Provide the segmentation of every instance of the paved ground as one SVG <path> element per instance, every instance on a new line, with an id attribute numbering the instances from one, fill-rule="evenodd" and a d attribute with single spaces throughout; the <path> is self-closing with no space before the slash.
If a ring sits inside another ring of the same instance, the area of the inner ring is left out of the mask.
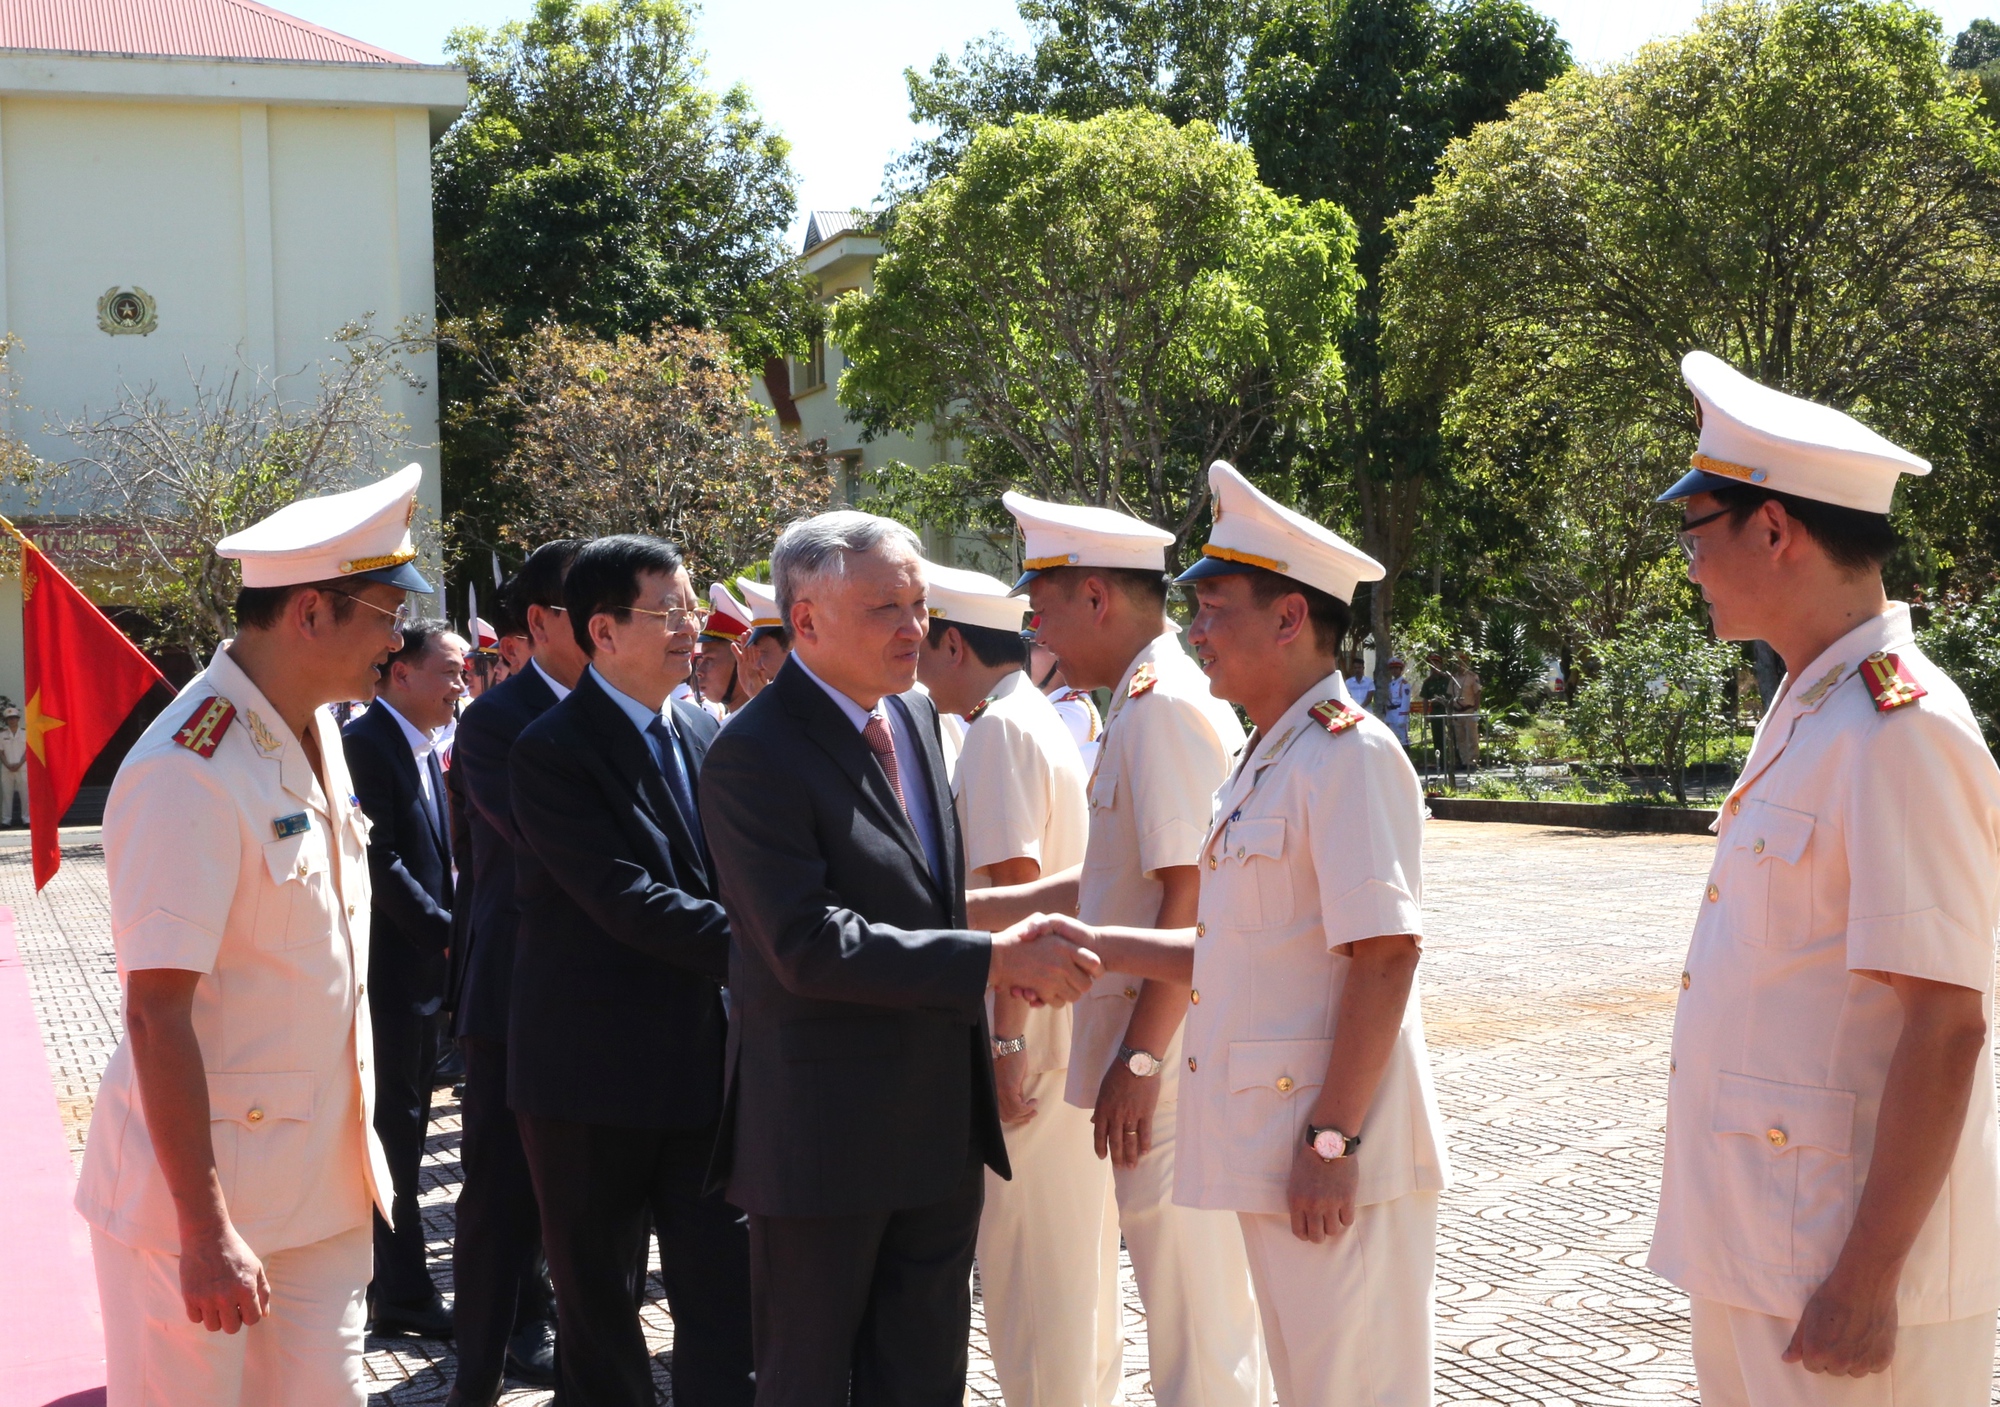
<path id="1" fill-rule="evenodd" d="M 1428 835 L 1430 932 L 1423 990 L 1438 1087 L 1447 1118 L 1458 1185 L 1443 1198 L 1439 1253 L 1438 1394 L 1441 1402 L 1575 1407 L 1696 1400 L 1686 1346 L 1686 1300 L 1642 1269 L 1659 1166 L 1669 1030 L 1685 939 L 1709 859 L 1710 841 L 1700 837 L 1623 836 L 1507 825 L 1433 822 Z M 66 1120 L 79 1156 L 92 1092 L 114 1040 L 117 1000 L 95 835 L 76 833 L 62 872 L 40 898 L 33 897 L 26 852 L 0 836 L 0 902 L 14 904 Z M 451 1373 L 448 1348 L 375 1341 L 368 1367 L 388 1405 L 441 1403 Z M 443 1091 L 426 1165 L 426 1215 L 441 1285 L 448 1291 L 451 1202 L 457 1187 L 457 1110 Z M 1143 1319 L 1126 1274 L 1127 1400 L 1149 1407 Z M 999 1402 L 976 1319 L 971 1397 Z M 656 1282 L 646 1320 L 662 1364 L 672 1337 Z M 507 1404 L 543 1403 L 548 1395 L 519 1390 Z"/>

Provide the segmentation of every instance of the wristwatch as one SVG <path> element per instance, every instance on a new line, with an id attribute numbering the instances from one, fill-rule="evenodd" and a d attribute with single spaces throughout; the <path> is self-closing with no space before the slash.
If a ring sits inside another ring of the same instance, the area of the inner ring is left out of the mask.
<path id="1" fill-rule="evenodd" d="M 1134 1077 L 1143 1078 L 1152 1077 L 1158 1073 L 1162 1067 L 1162 1061 L 1151 1053 L 1126 1046 L 1121 1046 L 1117 1058 Z"/>
<path id="2" fill-rule="evenodd" d="M 993 1058 L 997 1060 L 1006 1057 L 1022 1053 L 1027 1048 L 1027 1037 L 1023 1034 L 1004 1039 L 994 1038 L 991 1042 Z"/>
<path id="3" fill-rule="evenodd" d="M 1350 1136 L 1331 1126 L 1319 1127 L 1308 1124 L 1305 1129 L 1304 1143 L 1324 1161 L 1330 1162 L 1354 1154 L 1358 1149 L 1361 1141 L 1358 1136 Z"/>

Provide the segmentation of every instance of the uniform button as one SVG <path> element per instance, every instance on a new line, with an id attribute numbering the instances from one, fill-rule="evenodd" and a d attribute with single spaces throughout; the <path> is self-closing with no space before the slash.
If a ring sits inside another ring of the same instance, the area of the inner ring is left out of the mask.
<path id="1" fill-rule="evenodd" d="M 357 996 L 365 996 L 366 992 L 365 982 L 358 984 L 357 991 Z"/>
<path id="2" fill-rule="evenodd" d="M 1716 885 L 1710 884 L 1707 888 L 1706 893 L 1706 897 L 1709 902 L 1716 902 L 1719 898 L 1719 890 Z"/>
<path id="3" fill-rule="evenodd" d="M 1208 861 L 1208 868 L 1214 870 L 1217 866 L 1217 859 L 1212 853 Z"/>
<path id="4" fill-rule="evenodd" d="M 1290 1076 L 1280 1076 L 1276 1082 L 1276 1087 L 1281 1094 L 1287 1094 L 1294 1088 L 1294 1082 Z"/>
<path id="5" fill-rule="evenodd" d="M 1773 1147 L 1781 1149 L 1786 1146 L 1788 1139 L 1784 1130 L 1775 1127 L 1767 1130 L 1766 1136 Z"/>
<path id="6" fill-rule="evenodd" d="M 1732 815 L 1740 813 L 1740 800 L 1731 800 L 1729 809 Z"/>
<path id="7" fill-rule="evenodd" d="M 305 876 L 309 873 L 308 863 L 302 859 L 297 868 L 297 874 L 301 877 Z"/>
<path id="8" fill-rule="evenodd" d="M 248 1111 L 247 1116 L 248 1121 L 254 1124 L 262 1121 L 264 1117 L 264 1112 L 261 1108 L 253 1107 Z"/>
<path id="9" fill-rule="evenodd" d="M 1765 843 L 1764 839 L 1760 838 L 1753 845 L 1753 853 L 1762 854 L 1765 848 Z"/>
<path id="10" fill-rule="evenodd" d="M 1670 1057 L 1670 1073 L 1677 1073 L 1677 1061 Z"/>
<path id="11" fill-rule="evenodd" d="M 365 1059 L 357 1061 L 357 1070 L 360 1072 L 365 1073 L 366 1067 Z"/>
<path id="12" fill-rule="evenodd" d="M 350 903 L 347 907 L 347 914 L 350 919 L 356 916 L 357 912 L 357 906 Z"/>
<path id="13" fill-rule="evenodd" d="M 1201 998 L 1198 989 L 1192 989 L 1190 995 L 1191 1004 L 1199 1004 Z"/>
<path id="14" fill-rule="evenodd" d="M 1681 975 L 1680 980 L 1680 985 L 1683 990 L 1689 990 L 1691 983 L 1691 977 L 1688 971 L 1684 970 Z"/>
<path id="15" fill-rule="evenodd" d="M 1138 995 L 1138 990 L 1134 987 L 1129 986 L 1124 989 L 1124 996 L 1128 999 L 1136 999 Z"/>
<path id="16" fill-rule="evenodd" d="M 1197 937 L 1205 936 L 1205 920 L 1197 922 L 1196 929 Z"/>
<path id="17" fill-rule="evenodd" d="M 1188 1067 L 1191 1072 L 1197 1071 L 1197 1061 L 1195 1057 L 1189 1056 L 1187 1060 Z"/>

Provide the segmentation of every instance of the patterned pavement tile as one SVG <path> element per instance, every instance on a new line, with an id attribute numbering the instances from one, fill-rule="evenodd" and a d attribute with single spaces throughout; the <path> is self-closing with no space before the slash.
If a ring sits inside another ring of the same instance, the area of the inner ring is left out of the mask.
<path id="1" fill-rule="evenodd" d="M 1687 1347 L 1687 1299 L 1643 1269 L 1660 1161 L 1669 1035 L 1681 958 L 1711 851 L 1709 840 L 1438 821 L 1428 827 L 1427 951 L 1423 974 L 1428 1037 L 1457 1180 L 1440 1205 L 1437 1390 L 1441 1403 L 1546 1407 L 1615 1407 L 1697 1399 Z M 23 835 L 0 832 L 0 901 L 14 906 L 64 1121 L 79 1159 L 92 1097 L 118 1033 L 118 990 L 109 942 L 102 853 L 93 831 L 66 834 L 64 869 L 39 897 L 33 892 Z M 451 1382 L 450 1346 L 375 1339 L 366 1361 L 373 1394 L 394 1407 L 441 1404 Z M 458 1187 L 458 1106 L 440 1090 L 425 1163 L 423 1206 L 437 1283 L 449 1295 L 452 1206 Z M 1127 1263 L 1124 1271 L 1126 1402 L 1150 1407 L 1144 1320 Z M 655 1267 L 643 1316 L 664 1402 L 673 1332 Z M 976 1296 L 969 1401 L 1000 1403 Z M 510 1405 L 548 1402 L 549 1393 L 516 1388 L 501 1399 Z"/>

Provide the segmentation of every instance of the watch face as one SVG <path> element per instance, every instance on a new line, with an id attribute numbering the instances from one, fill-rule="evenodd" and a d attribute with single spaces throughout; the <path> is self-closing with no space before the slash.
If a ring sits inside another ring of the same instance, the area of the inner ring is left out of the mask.
<path id="1" fill-rule="evenodd" d="M 1155 1057 L 1144 1051 L 1134 1051 L 1128 1058 L 1127 1063 L 1129 1071 L 1137 1077 L 1143 1078 L 1151 1076 L 1159 1066 Z"/>
<path id="2" fill-rule="evenodd" d="M 1333 1130 L 1322 1130 L 1316 1134 L 1313 1143 L 1314 1152 L 1323 1159 L 1332 1160 L 1341 1157 L 1345 1150 L 1345 1138 L 1340 1132 Z"/>

